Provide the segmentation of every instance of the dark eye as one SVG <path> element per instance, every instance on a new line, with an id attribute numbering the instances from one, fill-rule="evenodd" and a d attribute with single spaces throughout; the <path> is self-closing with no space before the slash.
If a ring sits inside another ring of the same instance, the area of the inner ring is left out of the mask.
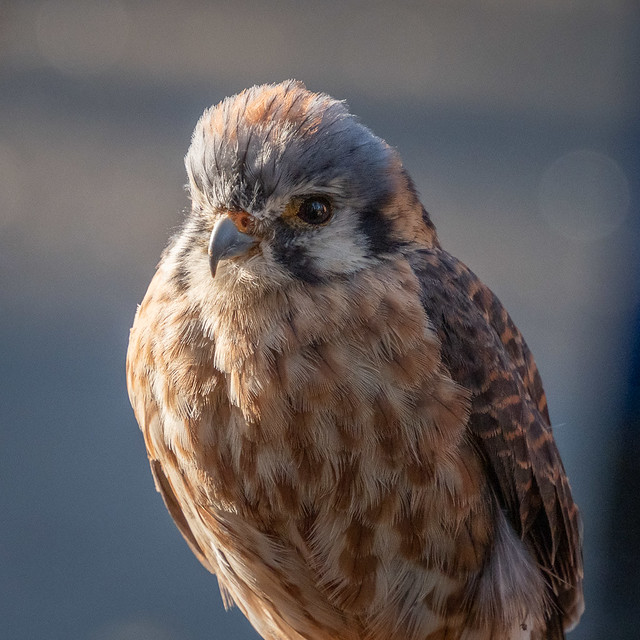
<path id="1" fill-rule="evenodd" d="M 312 225 L 320 225 L 325 223 L 332 217 L 332 208 L 331 203 L 327 198 L 318 196 L 313 196 L 302 201 L 296 214 L 302 221 Z"/>

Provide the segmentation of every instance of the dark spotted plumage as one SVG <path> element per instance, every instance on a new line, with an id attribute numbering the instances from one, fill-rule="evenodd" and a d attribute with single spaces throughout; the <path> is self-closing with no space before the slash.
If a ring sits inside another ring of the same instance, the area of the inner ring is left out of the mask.
<path id="1" fill-rule="evenodd" d="M 425 283 L 422 292 L 423 304 L 441 341 L 443 358 L 455 381 L 473 391 L 468 429 L 486 463 L 498 498 L 519 535 L 530 543 L 541 566 L 545 566 L 554 604 L 548 615 L 559 620 L 575 617 L 581 604 L 580 591 L 575 588 L 581 584 L 581 525 L 578 511 L 572 500 L 561 459 L 552 436 L 546 399 L 538 371 L 527 345 L 498 299 L 466 266 L 440 249 L 416 252 L 412 264 L 421 282 Z"/>
<path id="2" fill-rule="evenodd" d="M 186 162 L 193 208 L 165 252 L 134 321 L 127 360 L 127 378 L 132 404 L 143 432 L 156 485 L 180 531 L 200 561 L 217 576 L 227 604 L 236 602 L 264 638 L 277 640 L 560 640 L 582 612 L 582 566 L 579 518 L 552 434 L 545 396 L 536 366 L 523 338 L 496 297 L 467 268 L 440 247 L 434 227 L 395 151 L 352 117 L 341 102 L 308 91 L 297 82 L 251 88 L 207 110 L 196 127 Z"/>

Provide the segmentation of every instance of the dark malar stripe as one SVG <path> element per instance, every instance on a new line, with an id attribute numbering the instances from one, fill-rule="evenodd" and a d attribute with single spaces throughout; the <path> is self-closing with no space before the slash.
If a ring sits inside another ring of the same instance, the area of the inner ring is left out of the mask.
<path id="1" fill-rule="evenodd" d="M 273 254 L 276 261 L 298 279 L 311 284 L 318 284 L 324 282 L 324 279 L 314 266 L 313 261 L 307 252 L 305 247 L 301 245 L 298 237 L 298 233 L 282 221 L 278 220 L 276 226 L 272 248 Z"/>

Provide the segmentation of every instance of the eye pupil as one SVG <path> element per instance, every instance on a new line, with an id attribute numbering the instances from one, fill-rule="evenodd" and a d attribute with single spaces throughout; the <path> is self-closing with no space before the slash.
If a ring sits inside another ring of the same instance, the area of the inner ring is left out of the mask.
<path id="1" fill-rule="evenodd" d="M 301 203 L 297 215 L 300 219 L 309 224 L 316 225 L 322 224 L 328 221 L 332 214 L 331 204 L 327 198 L 317 196 L 308 198 Z"/>

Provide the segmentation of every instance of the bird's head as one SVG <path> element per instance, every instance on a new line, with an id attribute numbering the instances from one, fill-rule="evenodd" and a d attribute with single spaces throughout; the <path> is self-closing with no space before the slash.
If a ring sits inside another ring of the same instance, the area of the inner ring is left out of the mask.
<path id="1" fill-rule="evenodd" d="M 352 116 L 342 102 L 308 91 L 300 82 L 290 81 L 281 84 L 257 86 L 226 99 L 204 112 L 195 129 L 186 159 L 192 209 L 165 258 L 172 261 L 176 279 L 189 286 L 192 278 L 225 281 L 266 281 L 277 285 L 292 279 L 310 283 L 323 282 L 336 277 L 343 277 L 388 258 L 412 244 L 430 245 L 436 242 L 434 230 L 395 151 Z"/>

